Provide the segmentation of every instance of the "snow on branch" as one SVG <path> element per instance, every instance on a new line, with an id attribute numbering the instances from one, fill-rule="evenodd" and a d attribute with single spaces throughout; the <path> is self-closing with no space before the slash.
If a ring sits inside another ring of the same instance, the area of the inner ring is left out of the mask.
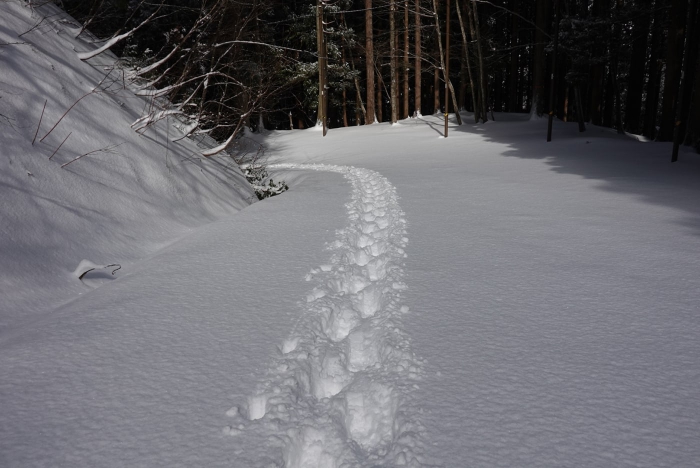
<path id="1" fill-rule="evenodd" d="M 84 61 L 94 57 L 104 52 L 119 42 L 129 37 L 142 27 L 147 24 L 156 17 L 156 15 L 160 10 L 163 4 L 162 1 L 158 8 L 149 17 L 136 27 L 129 31 L 123 34 L 115 36 L 108 41 L 102 46 L 92 51 L 80 53 L 77 54 L 80 60 Z"/>

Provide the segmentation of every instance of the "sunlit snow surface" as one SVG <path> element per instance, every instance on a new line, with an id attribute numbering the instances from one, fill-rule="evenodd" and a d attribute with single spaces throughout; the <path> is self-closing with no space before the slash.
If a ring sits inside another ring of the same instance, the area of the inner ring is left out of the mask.
<path id="1" fill-rule="evenodd" d="M 687 151 L 671 165 L 669 144 L 643 143 L 595 126 L 578 135 L 575 124 L 555 123 L 553 143 L 544 142 L 546 122 L 496 114 L 496 123 L 451 125 L 449 138 L 442 138 L 442 122 L 435 117 L 346 129 L 272 132 L 264 140 L 275 177 L 287 180 L 291 191 L 231 214 L 247 204 L 245 190 L 226 185 L 236 171 L 214 169 L 192 156 L 197 148 L 183 140 L 184 148 L 162 151 L 166 134 L 182 135 L 165 125 L 139 138 L 128 125 L 140 116 L 136 100 L 101 97 L 68 117 L 50 143 L 30 145 L 44 100 L 50 98 L 44 131 L 102 76 L 75 56 L 91 47 L 69 37 L 60 23 L 45 23 L 41 33 L 22 36 L 31 46 L 0 47 L 0 106 L 17 123 L 2 133 L 1 210 L 0 467 L 371 467 L 375 466 L 510 467 L 698 466 L 700 451 L 700 159 Z M 18 2 L 0 2 L 0 42 L 13 42 L 39 20 Z M 59 168 L 75 154 L 113 143 L 118 136 L 133 147 Z M 48 158 L 66 134 L 90 127 L 90 136 L 73 139 L 49 162 Z M 120 262 L 120 271 L 101 268 L 86 284 L 78 279 L 80 267 L 104 266 Z"/>

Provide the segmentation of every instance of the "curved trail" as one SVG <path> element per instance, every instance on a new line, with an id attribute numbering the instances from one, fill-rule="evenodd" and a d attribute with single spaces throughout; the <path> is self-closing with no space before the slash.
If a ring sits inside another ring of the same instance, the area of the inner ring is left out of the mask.
<path id="1" fill-rule="evenodd" d="M 269 169 L 298 169 L 341 173 L 352 183 L 352 200 L 346 205 L 349 223 L 328 247 L 331 252 L 329 261 L 310 272 L 305 279 L 314 284 L 301 306 L 303 313 L 255 393 L 226 413 L 232 420 L 223 432 L 240 439 L 242 445 L 249 441 L 264 441 L 266 453 L 238 454 L 259 466 L 273 466 L 289 468 L 323 468 L 393 466 L 423 466 L 422 449 L 423 430 L 418 417 L 419 410 L 411 396 L 422 376 L 422 361 L 413 355 L 408 337 L 400 328 L 401 317 L 409 308 L 401 305 L 401 294 L 407 287 L 403 281 L 404 249 L 407 245 L 406 224 L 395 189 L 386 178 L 371 170 L 343 166 L 278 164 Z"/>

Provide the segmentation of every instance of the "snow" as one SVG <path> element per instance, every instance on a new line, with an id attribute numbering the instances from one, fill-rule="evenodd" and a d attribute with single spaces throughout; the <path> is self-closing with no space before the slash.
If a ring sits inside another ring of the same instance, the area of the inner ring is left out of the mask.
<path id="1" fill-rule="evenodd" d="M 129 127 L 141 114 L 145 101 L 126 90 L 89 96 L 76 106 L 44 142 L 30 145 L 45 98 L 49 100 L 39 137 L 104 76 L 107 57 L 91 68 L 74 54 L 92 47 L 64 32 L 64 23 L 46 22 L 45 30 L 21 38 L 32 44 L 0 48 L 0 112 L 17 120 L 2 131 L 0 311 L 0 467 L 232 466 L 236 467 L 511 466 L 695 466 L 700 458 L 700 314 L 700 157 L 687 151 L 670 165 L 670 145 L 640 141 L 597 126 L 580 135 L 575 124 L 554 123 L 554 142 L 545 143 L 546 120 L 504 114 L 485 125 L 452 123 L 445 139 L 441 115 L 330 131 L 325 137 L 313 129 L 266 133 L 264 140 L 274 180 L 284 179 L 292 189 L 282 195 L 249 205 L 252 192 L 226 157 L 199 159 L 196 147 L 165 119 L 140 136 Z M 39 20 L 20 2 L 3 2 L 0 42 L 12 42 Z M 60 165 L 83 153 L 123 141 L 117 154 L 89 155 L 60 170 Z M 71 130 L 73 134 L 50 162 L 47 158 Z"/>

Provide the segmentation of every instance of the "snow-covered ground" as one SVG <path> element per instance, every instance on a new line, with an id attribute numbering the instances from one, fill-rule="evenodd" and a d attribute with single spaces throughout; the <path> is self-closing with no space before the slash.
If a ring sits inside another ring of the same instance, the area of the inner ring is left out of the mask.
<path id="1" fill-rule="evenodd" d="M 93 106 L 71 110 L 51 145 L 30 144 L 45 98 L 64 99 L 47 108 L 44 120 L 52 125 L 67 107 L 101 79 L 99 72 L 78 62 L 75 53 L 93 48 L 50 29 L 23 39 L 33 44 L 1 48 L 0 113 L 19 119 L 10 130 L 3 126 L 1 192 L 0 467 L 209 466 L 261 467 L 488 466 L 696 466 L 700 453 L 700 159 L 688 151 L 670 165 L 668 144 L 645 143 L 595 127 L 579 135 L 574 124 L 556 123 L 553 143 L 543 141 L 547 122 L 503 115 L 484 125 L 451 126 L 449 139 L 441 138 L 442 122 L 435 117 L 332 131 L 324 138 L 316 130 L 273 132 L 264 140 L 275 177 L 287 180 L 290 192 L 246 207 L 248 193 L 235 170 L 214 172 L 215 164 L 190 157 L 197 149 L 184 139 L 166 160 L 162 134 L 177 131 L 163 124 L 150 138 L 136 136 L 129 125 L 141 112 L 133 96 L 114 106 L 104 95 Z M 7 42 L 36 22 L 19 3 L 4 2 L 0 42 Z M 95 146 L 114 144 L 112 134 L 138 149 L 82 159 L 61 170 L 60 165 Z M 109 270 L 82 283 L 73 273 L 81 260 L 122 266 L 112 281 Z M 68 132 L 90 127 L 90 138 L 76 139 L 76 146 L 47 159 Z M 50 65 L 68 76 L 63 82 L 49 73 Z M 58 82 L 69 90 L 62 94 L 51 88 Z"/>

